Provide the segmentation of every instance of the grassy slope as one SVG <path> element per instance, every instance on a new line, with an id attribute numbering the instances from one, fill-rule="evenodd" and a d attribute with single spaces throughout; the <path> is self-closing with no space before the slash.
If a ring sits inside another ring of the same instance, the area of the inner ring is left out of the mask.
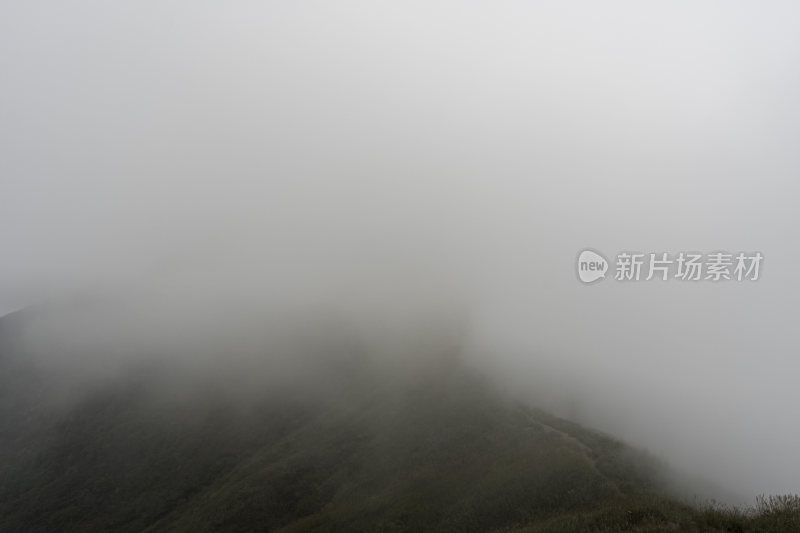
<path id="1" fill-rule="evenodd" d="M 355 372 L 344 384 L 323 395 L 269 398 L 243 406 L 210 384 L 192 392 L 173 393 L 148 372 L 108 384 L 57 416 L 38 411 L 36 390 L 6 386 L 0 397 L 0 434 L 5 445 L 0 492 L 0 531 L 331 531 L 665 531 L 669 530 L 726 531 L 783 531 L 800 528 L 799 513 L 780 509 L 749 517 L 738 511 L 697 510 L 664 497 L 655 483 L 657 465 L 613 439 L 552 416 L 508 402 L 462 368 L 446 366 L 403 380 L 386 380 L 368 372 Z M 46 393 L 47 381 L 34 385 Z"/>

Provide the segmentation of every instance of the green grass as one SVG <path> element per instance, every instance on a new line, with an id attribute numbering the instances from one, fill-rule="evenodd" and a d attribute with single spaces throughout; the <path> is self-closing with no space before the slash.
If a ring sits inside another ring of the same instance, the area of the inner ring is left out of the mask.
<path id="1" fill-rule="evenodd" d="M 34 395 L 1 396 L 0 429 L 9 435 L 0 485 L 0 532 L 74 531 L 225 532 L 254 531 L 310 532 L 358 531 L 369 532 L 422 531 L 468 532 L 667 531 L 800 531 L 798 498 L 763 498 L 753 508 L 693 507 L 670 498 L 660 483 L 662 464 L 610 437 L 508 400 L 463 367 L 445 365 L 398 380 L 360 368 L 339 386 L 321 395 L 268 396 L 243 404 L 219 387 L 201 387 L 178 393 L 160 389 L 146 372 L 109 383 L 56 417 L 37 408 Z"/>

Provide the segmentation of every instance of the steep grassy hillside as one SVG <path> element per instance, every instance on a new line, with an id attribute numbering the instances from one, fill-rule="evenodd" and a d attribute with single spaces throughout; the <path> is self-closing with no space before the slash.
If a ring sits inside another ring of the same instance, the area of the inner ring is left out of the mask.
<path id="1" fill-rule="evenodd" d="M 666 531 L 671 530 L 776 531 L 799 527 L 796 500 L 774 501 L 755 514 L 731 510 L 697 510 L 668 498 L 659 484 L 659 466 L 646 456 L 607 436 L 513 402 L 450 358 L 439 358 L 399 377 L 359 359 L 344 364 L 323 388 L 301 383 L 277 393 L 267 389 L 241 395 L 232 379 L 208 377 L 187 383 L 178 379 L 186 369 L 178 365 L 144 364 L 75 392 L 59 393 L 60 405 L 50 395 L 64 388 L 58 375 L 31 364 L 6 344 L 0 359 L 0 431 L 2 442 L 0 489 L 0 532 L 74 531 L 283 531 L 287 532 L 324 531 Z"/>

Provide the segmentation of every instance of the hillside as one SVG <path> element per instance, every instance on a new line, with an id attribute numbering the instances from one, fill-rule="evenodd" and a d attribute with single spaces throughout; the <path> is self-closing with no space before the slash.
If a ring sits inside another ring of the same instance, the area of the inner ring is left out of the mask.
<path id="1" fill-rule="evenodd" d="M 612 438 L 512 401 L 452 357 L 438 357 L 400 376 L 357 356 L 338 365 L 322 387 L 300 384 L 277 392 L 268 388 L 242 394 L 234 372 L 222 375 L 200 374 L 188 381 L 186 363 L 141 363 L 72 391 L 62 376 L 9 343 L 7 320 L 0 356 L 0 532 L 76 531 L 287 531 L 613 531 L 710 530 L 757 531 L 798 526 L 796 510 L 746 515 L 740 511 L 698 510 L 668 498 L 660 481 L 661 465 Z"/>

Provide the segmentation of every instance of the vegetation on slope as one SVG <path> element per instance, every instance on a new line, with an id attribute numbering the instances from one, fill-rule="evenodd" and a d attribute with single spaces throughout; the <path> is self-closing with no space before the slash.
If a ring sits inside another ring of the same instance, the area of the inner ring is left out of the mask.
<path id="1" fill-rule="evenodd" d="M 3 365 L 0 425 L 5 446 L 0 484 L 0 531 L 175 531 L 304 531 L 453 531 L 779 531 L 800 530 L 798 499 L 764 499 L 755 509 L 695 508 L 667 497 L 659 482 L 660 464 L 605 435 L 511 401 L 451 359 L 443 359 L 398 379 L 363 362 L 353 363 L 324 391 L 297 389 L 294 393 L 265 391 L 244 401 L 231 384 L 211 379 L 191 387 L 175 387 L 171 375 L 181 368 L 146 367 L 107 381 L 57 412 L 39 405 L 52 382 L 22 373 L 6 356 Z M 24 374 L 29 381 L 23 388 L 18 381 Z"/>

